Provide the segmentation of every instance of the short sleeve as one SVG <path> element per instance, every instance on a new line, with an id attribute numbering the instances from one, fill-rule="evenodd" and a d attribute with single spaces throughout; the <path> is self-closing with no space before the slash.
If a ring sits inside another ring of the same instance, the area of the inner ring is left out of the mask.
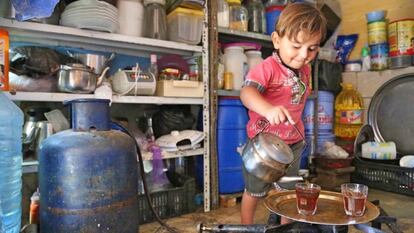
<path id="1" fill-rule="evenodd" d="M 276 65 L 274 60 L 270 57 L 269 57 L 261 63 L 256 66 L 252 69 L 250 70 L 246 76 L 244 86 L 254 86 L 261 92 L 262 92 L 267 89 L 269 85 L 275 77 L 275 66 L 278 66 Z"/>

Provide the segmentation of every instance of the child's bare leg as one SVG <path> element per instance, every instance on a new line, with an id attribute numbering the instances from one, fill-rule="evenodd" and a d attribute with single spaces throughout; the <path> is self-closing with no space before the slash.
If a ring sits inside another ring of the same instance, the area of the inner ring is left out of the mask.
<path id="1" fill-rule="evenodd" d="M 241 204 L 241 224 L 247 225 L 248 224 L 253 224 L 254 222 L 254 216 L 257 204 L 259 198 L 255 197 L 253 197 L 250 195 L 245 191 L 243 194 Z"/>

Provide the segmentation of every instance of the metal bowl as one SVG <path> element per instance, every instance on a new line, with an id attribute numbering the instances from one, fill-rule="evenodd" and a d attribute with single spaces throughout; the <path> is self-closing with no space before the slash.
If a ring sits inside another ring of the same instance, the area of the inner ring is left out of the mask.
<path id="1" fill-rule="evenodd" d="M 82 94 L 91 93 L 96 89 L 97 79 L 97 75 L 93 71 L 93 70 L 81 64 L 72 64 L 68 65 L 61 65 L 58 72 L 58 89 L 63 92 L 76 93 Z"/>

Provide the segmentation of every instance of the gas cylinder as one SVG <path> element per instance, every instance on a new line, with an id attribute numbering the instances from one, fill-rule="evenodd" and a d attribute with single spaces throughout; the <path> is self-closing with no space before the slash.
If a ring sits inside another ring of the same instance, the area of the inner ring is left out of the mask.
<path id="1" fill-rule="evenodd" d="M 137 169 L 136 149 L 133 139 L 123 132 L 111 129 L 109 104 L 109 100 L 99 99 L 78 99 L 63 103 L 70 107 L 71 117 L 71 129 L 59 132 L 45 139 L 40 147 L 39 164 L 40 212 L 40 233 L 83 232 L 93 233 L 97 232 L 134 233 L 138 232 Z"/>

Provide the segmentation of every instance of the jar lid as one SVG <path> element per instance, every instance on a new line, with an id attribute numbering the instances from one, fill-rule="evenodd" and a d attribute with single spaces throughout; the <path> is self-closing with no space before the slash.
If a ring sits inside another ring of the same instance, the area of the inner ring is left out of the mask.
<path id="1" fill-rule="evenodd" d="M 227 3 L 232 3 L 241 4 L 241 0 L 227 0 Z"/>
<path id="2" fill-rule="evenodd" d="M 234 43 L 227 43 L 223 45 L 223 49 L 225 49 L 229 47 L 233 47 L 236 46 L 241 47 L 245 50 L 259 50 L 261 49 L 261 45 L 257 43 L 249 42 L 236 42 Z"/>
<path id="3" fill-rule="evenodd" d="M 143 1 L 144 6 L 146 6 L 150 4 L 159 4 L 164 6 L 165 4 L 165 0 L 144 0 L 144 3 Z"/>

